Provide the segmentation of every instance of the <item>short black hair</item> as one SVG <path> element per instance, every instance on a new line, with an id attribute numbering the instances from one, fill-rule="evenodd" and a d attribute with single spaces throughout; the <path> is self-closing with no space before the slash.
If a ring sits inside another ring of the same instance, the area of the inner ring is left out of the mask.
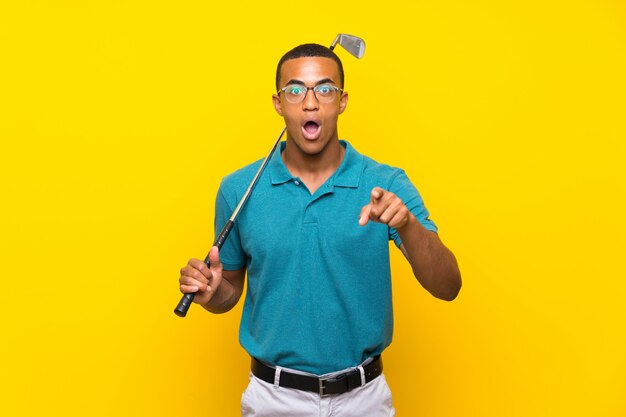
<path id="1" fill-rule="evenodd" d="M 304 57 L 324 57 L 333 59 L 338 65 L 340 80 L 340 87 L 344 88 L 344 73 L 342 63 L 340 59 L 330 48 L 314 43 L 309 43 L 300 45 L 292 49 L 283 55 L 278 64 L 276 74 L 276 90 L 278 91 L 280 84 L 280 73 L 283 63 L 289 60 Z"/>

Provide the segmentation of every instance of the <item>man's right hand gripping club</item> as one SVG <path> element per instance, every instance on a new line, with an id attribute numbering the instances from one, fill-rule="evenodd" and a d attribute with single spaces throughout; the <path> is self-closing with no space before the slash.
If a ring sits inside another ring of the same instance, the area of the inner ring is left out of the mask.
<path id="1" fill-rule="evenodd" d="M 243 291 L 243 285 L 245 274 L 245 269 L 229 271 L 224 271 L 220 260 L 218 247 L 213 246 L 209 254 L 210 267 L 206 265 L 203 260 L 193 258 L 188 261 L 187 265 L 180 270 L 181 274 L 179 280 L 181 293 L 196 293 L 193 302 L 201 305 L 206 309 L 214 313 L 221 313 L 230 310 L 238 301 Z"/>
<path id="2" fill-rule="evenodd" d="M 223 269 L 220 261 L 218 248 L 214 246 L 209 252 L 210 268 L 201 259 L 190 259 L 185 267 L 180 270 L 181 275 L 179 280 L 180 286 L 180 291 L 184 293 L 195 293 L 194 302 L 203 305 L 207 305 L 218 291 L 223 279 Z"/>

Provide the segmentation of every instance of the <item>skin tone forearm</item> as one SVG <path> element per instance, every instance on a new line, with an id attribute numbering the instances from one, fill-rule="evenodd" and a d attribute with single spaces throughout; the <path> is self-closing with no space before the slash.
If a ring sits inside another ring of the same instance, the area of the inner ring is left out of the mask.
<path id="1" fill-rule="evenodd" d="M 424 228 L 399 198 L 393 193 L 376 187 L 372 190 L 370 203 L 363 207 L 358 223 L 363 226 L 369 221 L 373 221 L 385 224 L 396 229 L 402 241 L 401 249 L 411 266 L 415 276 L 422 286 L 434 296 L 440 299 L 450 301 L 457 297 L 461 287 L 461 278 L 459 269 L 455 258 L 451 251 L 443 245 L 437 234 Z"/>
<path id="2" fill-rule="evenodd" d="M 449 249 L 443 245 L 437 234 L 424 228 L 414 216 L 410 213 L 409 219 L 405 225 L 397 230 L 403 243 L 400 248 L 411 265 L 414 275 L 423 287 L 436 297 L 443 300 L 452 301 L 459 293 L 461 286 L 461 275 L 455 257 Z"/>

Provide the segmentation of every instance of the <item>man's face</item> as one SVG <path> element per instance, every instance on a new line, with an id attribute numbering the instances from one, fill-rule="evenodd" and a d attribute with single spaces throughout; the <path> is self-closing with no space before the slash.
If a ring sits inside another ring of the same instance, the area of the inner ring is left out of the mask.
<path id="1" fill-rule="evenodd" d="M 348 99 L 347 93 L 336 92 L 336 97 L 331 103 L 319 102 L 312 91 L 313 87 L 323 84 L 343 88 L 339 83 L 339 71 L 336 62 L 330 58 L 322 57 L 304 57 L 289 60 L 283 63 L 280 73 L 280 88 L 294 84 L 304 85 L 310 89 L 301 103 L 292 103 L 287 100 L 283 92 L 273 95 L 273 103 L 278 114 L 284 117 L 287 128 L 288 137 L 304 154 L 315 155 L 323 151 L 330 142 L 338 140 L 337 127 L 337 118 L 345 109 Z"/>

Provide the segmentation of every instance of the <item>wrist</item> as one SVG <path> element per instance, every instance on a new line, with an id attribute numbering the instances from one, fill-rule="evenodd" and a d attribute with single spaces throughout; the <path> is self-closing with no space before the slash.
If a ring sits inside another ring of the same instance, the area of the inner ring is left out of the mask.
<path id="1" fill-rule="evenodd" d="M 415 227 L 419 225 L 419 223 L 415 216 L 409 211 L 406 219 L 403 225 L 395 228 L 400 234 L 404 233 L 405 231 L 410 230 Z"/>

